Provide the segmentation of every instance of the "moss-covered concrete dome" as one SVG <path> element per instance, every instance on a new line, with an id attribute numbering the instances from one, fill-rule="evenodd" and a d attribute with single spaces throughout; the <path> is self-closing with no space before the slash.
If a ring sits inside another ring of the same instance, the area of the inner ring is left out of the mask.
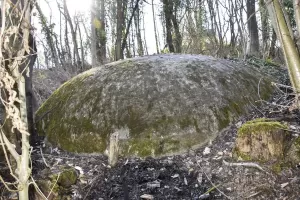
<path id="1" fill-rule="evenodd" d="M 52 96 L 42 105 L 37 114 L 39 134 L 44 135 L 51 144 L 71 152 L 102 153 L 108 148 L 108 141 L 111 134 L 118 132 L 120 143 L 120 155 L 157 156 L 180 152 L 203 144 L 208 141 L 214 139 L 219 131 L 228 126 L 230 122 L 248 110 L 254 102 L 260 98 L 267 98 L 272 90 L 269 82 L 272 78 L 268 77 L 255 67 L 244 63 L 197 55 L 158 55 L 131 59 L 111 63 L 82 73 L 67 82 L 54 92 Z"/>

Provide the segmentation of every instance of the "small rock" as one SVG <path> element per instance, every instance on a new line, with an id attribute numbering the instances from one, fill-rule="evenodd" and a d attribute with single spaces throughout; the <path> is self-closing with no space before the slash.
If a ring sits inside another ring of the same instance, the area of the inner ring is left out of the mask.
<path id="1" fill-rule="evenodd" d="M 140 196 L 140 198 L 145 199 L 151 200 L 154 199 L 153 195 L 148 194 L 144 194 Z"/>
<path id="2" fill-rule="evenodd" d="M 290 182 L 286 182 L 286 183 L 281 184 L 281 188 L 282 188 L 286 187 L 289 183 Z"/>
<path id="3" fill-rule="evenodd" d="M 242 121 L 240 121 L 235 124 L 237 128 L 240 128 L 242 124 Z"/>
<path id="4" fill-rule="evenodd" d="M 221 173 L 221 172 L 223 169 L 221 166 L 218 170 L 217 174 L 218 172 L 218 174 Z"/>
<path id="5" fill-rule="evenodd" d="M 170 177 L 174 178 L 178 178 L 179 176 L 179 174 L 174 174 L 174 175 Z"/>
<path id="6" fill-rule="evenodd" d="M 203 155 L 207 155 L 211 153 L 211 149 L 209 147 L 205 147 L 204 152 L 203 150 Z"/>
<path id="7" fill-rule="evenodd" d="M 233 188 L 229 187 L 225 189 L 229 192 L 233 191 L 232 190 L 232 189 Z"/>
<path id="8" fill-rule="evenodd" d="M 208 194 L 203 194 L 199 196 L 199 199 L 207 199 L 211 196 Z"/>
<path id="9" fill-rule="evenodd" d="M 184 177 L 184 181 L 185 185 L 189 185 L 188 184 L 186 177 Z"/>
<path id="10" fill-rule="evenodd" d="M 198 183 L 201 184 L 202 182 L 202 175 L 199 174 L 197 178 Z"/>
<path id="11" fill-rule="evenodd" d="M 150 188 L 160 188 L 160 182 L 156 180 L 157 181 L 155 181 L 148 183 L 147 182 L 147 187 Z"/>
<path id="12" fill-rule="evenodd" d="M 220 156 L 224 156 L 222 155 L 225 153 L 221 152 L 216 153 Z"/>
<path id="13" fill-rule="evenodd" d="M 290 125 L 289 128 L 291 129 L 295 129 L 293 130 L 297 129 L 297 127 L 293 125 Z"/>
<path id="14" fill-rule="evenodd" d="M 83 169 L 81 167 L 77 166 L 74 167 L 74 168 L 79 171 L 80 174 L 84 174 Z"/>

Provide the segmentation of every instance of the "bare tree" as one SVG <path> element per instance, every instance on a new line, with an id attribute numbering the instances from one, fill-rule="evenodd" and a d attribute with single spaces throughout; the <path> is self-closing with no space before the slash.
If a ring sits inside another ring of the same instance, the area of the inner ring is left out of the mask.
<path id="1" fill-rule="evenodd" d="M 122 50 L 122 34 L 124 26 L 124 3 L 126 2 L 119 0 L 117 0 L 117 15 L 116 35 L 115 52 L 115 60 L 123 59 L 124 57 Z"/>
<path id="2" fill-rule="evenodd" d="M 39 16 L 40 23 L 42 27 L 42 30 L 46 37 L 47 43 L 48 47 L 49 46 L 51 54 L 51 58 L 53 59 L 54 64 L 56 67 L 60 66 L 58 58 L 57 50 L 56 50 L 53 38 L 53 33 L 52 29 L 51 29 L 49 24 L 48 24 L 46 16 L 43 13 L 38 3 L 36 2 L 35 1 L 35 6 L 38 12 Z"/>
<path id="3" fill-rule="evenodd" d="M 287 15 L 284 14 L 284 8 L 279 0 L 274 0 L 271 2 L 265 0 L 273 27 L 280 42 L 284 53 L 285 61 L 288 67 L 289 71 L 290 79 L 293 87 L 296 94 L 296 104 L 299 109 L 300 78 L 300 56 L 298 51 L 296 47 L 295 41 L 293 39 L 293 33 L 289 27 L 292 25 L 288 24 L 291 21 L 287 19 Z M 294 11 L 299 12 L 300 8 L 300 4 L 298 0 L 294 0 Z M 300 30 L 300 17 L 299 13 L 294 16 L 296 16 L 296 23 L 299 30 Z"/>
<path id="4" fill-rule="evenodd" d="M 140 56 L 144 55 L 143 40 L 142 42 L 141 28 L 140 24 L 141 20 L 140 15 L 141 12 L 140 11 L 139 6 L 138 6 L 136 11 L 134 15 L 134 21 L 136 33 L 136 38 L 138 47 L 137 51 L 139 56 Z"/>
<path id="5" fill-rule="evenodd" d="M 259 50 L 259 44 L 258 27 L 256 17 L 255 4 L 255 0 L 247 0 L 246 6 L 247 8 L 247 19 L 248 19 L 247 23 L 249 35 L 248 47 L 247 48 L 246 55 L 249 56 L 258 56 L 260 55 Z"/>
<path id="6" fill-rule="evenodd" d="M 163 8 L 165 17 L 165 21 L 166 37 L 166 41 L 168 48 L 171 53 L 175 52 L 175 49 L 173 44 L 172 31 L 172 13 L 173 9 L 172 4 L 170 0 L 163 0 Z"/>
<path id="7" fill-rule="evenodd" d="M 79 53 L 77 39 L 77 35 L 75 31 L 71 16 L 70 17 L 69 11 L 67 7 L 66 0 L 63 0 L 63 4 L 65 17 L 68 25 L 69 25 L 71 31 L 71 35 L 73 44 L 73 64 L 76 65 L 81 65 L 81 61 Z"/>
<path id="8" fill-rule="evenodd" d="M 155 15 L 154 4 L 153 0 L 152 1 L 152 13 L 153 17 L 154 31 L 155 36 L 156 50 L 158 55 L 160 51 L 159 48 L 158 41 L 157 30 L 156 19 Z"/>
<path id="9" fill-rule="evenodd" d="M 1 103 L 5 106 L 7 123 L 6 125 L 7 129 L 4 130 L 2 125 L 0 131 L 0 144 L 5 155 L 6 161 L 10 170 L 11 176 L 15 179 L 15 183 L 9 184 L 2 182 L 9 190 L 11 185 L 15 185 L 15 188 L 17 188 L 20 200 L 28 200 L 29 179 L 31 175 L 31 169 L 29 164 L 30 158 L 30 150 L 28 122 L 26 95 L 26 88 L 25 79 L 30 70 L 29 65 L 33 65 L 34 61 L 34 57 L 29 57 L 34 51 L 30 43 L 30 33 L 31 27 L 30 23 L 31 9 L 31 2 L 27 0 L 20 1 L 16 0 L 10 1 L 4 0 L 1 5 L 2 9 L 1 14 L 0 51 L 0 89 L 5 96 L 1 96 Z M 13 168 L 9 155 L 15 160 L 16 164 L 15 168 Z M 16 143 L 20 141 L 21 147 L 19 153 L 16 147 Z M 21 135 L 19 141 L 11 140 L 13 137 L 18 139 L 18 135 Z M 0 176 L 0 180 L 3 181 L 3 180 Z"/>

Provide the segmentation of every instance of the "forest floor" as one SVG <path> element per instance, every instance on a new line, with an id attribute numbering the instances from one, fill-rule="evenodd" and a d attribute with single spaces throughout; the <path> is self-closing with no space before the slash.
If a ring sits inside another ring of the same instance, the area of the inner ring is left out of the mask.
<path id="1" fill-rule="evenodd" d="M 80 177 L 76 184 L 70 189 L 72 199 L 84 199 L 88 200 L 105 199 L 131 200 L 138 199 L 179 199 L 177 200 L 189 199 L 270 199 L 295 200 L 300 199 L 300 170 L 299 166 L 292 166 L 292 168 L 283 168 L 282 171 L 275 171 L 272 167 L 272 163 L 257 163 L 263 170 L 257 168 L 242 166 L 231 166 L 227 163 L 238 163 L 232 157 L 231 151 L 234 145 L 238 127 L 247 120 L 259 117 L 269 117 L 268 113 L 264 109 L 259 112 L 253 112 L 246 118 L 241 119 L 221 133 L 212 143 L 196 150 L 180 155 L 163 157 L 158 159 L 149 158 L 143 159 L 131 158 L 119 160 L 115 167 L 110 167 L 107 162 L 107 157 L 96 155 L 93 156 L 72 154 L 56 149 L 43 154 L 48 166 L 52 168 L 58 168 L 61 166 L 72 166 L 79 170 Z M 272 118 L 276 117 L 287 121 L 295 132 L 300 132 L 300 117 L 299 113 L 294 113 L 292 119 L 290 114 L 284 115 L 280 114 L 275 116 L 271 114 Z M 38 175 L 45 167 L 40 151 L 36 151 L 33 155 L 33 159 L 37 164 L 35 170 L 36 179 L 44 178 Z"/>
<path id="2" fill-rule="evenodd" d="M 255 167 L 239 166 L 233 166 L 232 163 L 240 162 L 233 159 L 231 154 L 237 134 L 237 130 L 245 121 L 260 117 L 275 118 L 288 124 L 296 137 L 300 131 L 300 112 L 296 110 L 289 112 L 288 109 L 284 109 L 276 104 L 281 102 L 286 103 L 289 97 L 281 92 L 278 92 L 269 103 L 265 103 L 259 107 L 253 106 L 253 111 L 246 116 L 241 118 L 221 133 L 215 140 L 199 149 L 184 154 L 164 157 L 155 159 L 151 158 L 142 159 L 134 158 L 120 159 L 115 167 L 109 167 L 106 156 L 98 155 L 81 155 L 69 153 L 55 148 L 54 149 L 44 148 L 42 142 L 35 147 L 32 155 L 33 167 L 33 176 L 36 180 L 43 179 L 43 171 L 49 170 L 54 171 L 64 166 L 71 166 L 76 168 L 79 175 L 77 182 L 66 192 L 72 199 L 101 200 L 114 199 L 118 200 L 151 199 L 175 199 L 182 200 L 187 199 L 270 199 L 295 200 L 300 199 L 300 170 L 299 166 L 294 166 L 275 171 L 272 167 L 272 163 L 257 163 L 263 170 Z M 0 184 L 0 199 L 15 199 L 14 196 L 4 191 L 4 186 Z M 0 166 L 0 175 L 7 169 Z M 50 83 L 46 82 L 42 85 L 49 87 Z M 51 82 L 51 78 L 40 76 Z M 54 90 L 50 87 L 49 94 Z M 41 101 L 46 97 L 40 96 Z M 62 83 L 65 78 L 61 78 Z"/>

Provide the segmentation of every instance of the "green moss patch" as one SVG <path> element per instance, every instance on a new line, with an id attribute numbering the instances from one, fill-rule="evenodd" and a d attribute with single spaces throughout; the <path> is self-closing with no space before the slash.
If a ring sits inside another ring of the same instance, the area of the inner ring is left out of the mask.
<path id="1" fill-rule="evenodd" d="M 45 136 L 50 143 L 67 151 L 81 153 L 104 153 L 108 148 L 110 135 L 116 132 L 126 130 L 125 137 L 120 139 L 122 155 L 137 155 L 143 157 L 152 155 L 157 156 L 176 153 L 205 144 L 209 140 L 213 140 L 219 132 L 240 116 L 247 113 L 249 102 L 255 103 L 258 99 L 257 90 L 257 84 L 260 83 L 260 96 L 264 98 L 271 94 L 270 78 L 265 75 L 261 81 L 259 71 L 252 66 L 240 67 L 243 63 L 220 60 L 214 58 L 188 55 L 162 55 L 120 61 L 87 71 L 75 77 L 61 86 L 41 107 L 37 113 L 37 127 L 39 135 Z"/>
<path id="2" fill-rule="evenodd" d="M 270 120 L 271 119 L 263 118 L 258 118 L 251 121 L 249 121 L 244 124 L 239 128 L 238 132 L 238 136 L 240 137 L 246 134 L 255 133 L 265 132 L 269 132 L 273 130 L 277 130 L 280 129 L 284 130 L 288 130 L 288 126 L 279 122 Z"/>
<path id="3" fill-rule="evenodd" d="M 289 131 L 287 125 L 279 122 L 264 118 L 259 118 L 254 120 L 247 122 L 240 127 L 238 131 L 238 136 L 236 140 L 236 144 L 233 153 L 234 157 L 244 160 L 248 161 L 252 160 L 262 162 L 274 161 L 278 162 L 283 163 L 287 153 L 287 149 L 289 148 L 290 144 L 291 135 Z M 273 166 L 277 169 L 279 166 Z"/>

